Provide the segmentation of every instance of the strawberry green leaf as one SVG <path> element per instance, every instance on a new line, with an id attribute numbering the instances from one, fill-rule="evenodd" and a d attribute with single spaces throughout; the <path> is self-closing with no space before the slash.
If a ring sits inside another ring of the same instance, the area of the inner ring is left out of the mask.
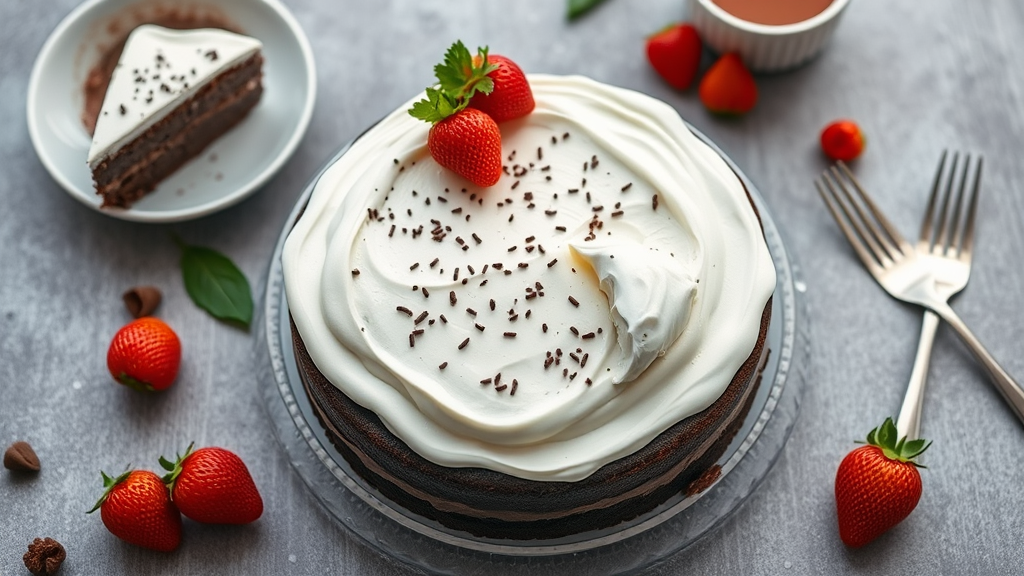
<path id="1" fill-rule="evenodd" d="M 473 67 L 472 56 L 461 40 L 455 42 L 446 52 L 443 63 L 435 66 L 434 71 L 441 89 L 449 93 L 457 93 L 461 91 L 466 80 L 468 71 Z"/>
<path id="2" fill-rule="evenodd" d="M 210 248 L 186 245 L 179 243 L 182 248 L 181 266 L 186 290 L 193 302 L 216 318 L 227 321 L 238 322 L 247 329 L 252 320 L 253 304 L 250 286 L 245 276 L 228 257 Z"/>
<path id="3" fill-rule="evenodd" d="M 906 436 L 898 439 L 898 431 L 892 418 L 887 418 L 881 426 L 872 430 L 867 436 L 867 444 L 880 448 L 885 456 L 889 459 L 911 464 L 918 467 L 924 467 L 912 460 L 925 451 L 932 444 L 923 439 L 908 440 Z"/>
<path id="4" fill-rule="evenodd" d="M 434 124 L 464 109 L 476 93 L 490 94 L 493 90 L 494 84 L 488 74 L 499 67 L 488 62 L 488 51 L 486 47 L 478 48 L 477 60 L 480 64 L 474 64 L 474 57 L 461 41 L 457 41 L 446 52 L 443 63 L 436 65 L 434 71 L 439 83 L 426 89 L 426 98 L 415 102 L 409 110 L 410 115 L 418 119 Z"/>
<path id="5" fill-rule="evenodd" d="M 415 102 L 408 112 L 415 118 L 434 124 L 448 117 L 465 108 L 469 101 L 459 103 L 454 101 L 442 91 L 435 88 L 426 88 L 426 94 L 427 98 Z"/>
<path id="6" fill-rule="evenodd" d="M 103 480 L 104 493 L 102 495 L 92 508 L 85 513 L 90 514 L 101 508 L 102 504 L 105 502 L 114 486 L 121 483 L 129 476 L 132 471 L 130 463 L 126 470 L 121 474 L 116 477 L 112 477 L 105 474 L 105 472 L 101 471 L 101 476 Z"/>
<path id="7" fill-rule="evenodd" d="M 605 0 L 568 0 L 567 9 L 567 15 L 569 20 L 573 20 L 581 16 L 603 2 Z"/>
<path id="8" fill-rule="evenodd" d="M 923 453 L 932 444 L 924 439 L 915 439 L 917 440 L 908 441 L 903 447 L 902 456 L 906 458 L 911 459 Z"/>
<path id="9" fill-rule="evenodd" d="M 457 41 L 446 52 L 443 63 L 435 66 L 434 71 L 438 81 L 438 87 L 447 95 L 457 101 L 468 100 L 478 91 L 488 95 L 493 89 L 493 81 L 488 77 L 489 73 L 497 69 L 497 66 L 488 62 L 488 47 L 477 48 L 477 60 L 480 64 L 474 64 L 474 58 L 461 41 Z"/>

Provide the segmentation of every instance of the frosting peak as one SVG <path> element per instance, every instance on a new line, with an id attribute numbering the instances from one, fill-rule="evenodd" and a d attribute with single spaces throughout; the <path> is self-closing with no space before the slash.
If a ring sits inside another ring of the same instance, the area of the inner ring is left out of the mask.
<path id="1" fill-rule="evenodd" d="M 590 265 L 598 277 L 601 289 L 607 297 L 621 355 L 611 380 L 617 384 L 634 380 L 672 345 L 685 328 L 696 293 L 697 285 L 686 267 L 658 248 L 638 242 L 611 242 L 603 239 L 592 243 L 571 242 L 568 246 Z"/>

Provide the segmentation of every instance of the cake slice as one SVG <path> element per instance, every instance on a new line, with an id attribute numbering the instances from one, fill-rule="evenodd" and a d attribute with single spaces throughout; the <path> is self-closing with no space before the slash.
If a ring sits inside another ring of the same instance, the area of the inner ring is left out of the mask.
<path id="1" fill-rule="evenodd" d="M 110 81 L 96 125 L 88 160 L 97 192 L 103 199 L 102 206 L 126 208 L 156 188 L 157 184 L 242 120 L 258 102 L 262 93 L 262 44 L 253 38 L 217 29 L 173 30 L 153 25 L 143 25 L 134 30 L 129 37 Z"/>

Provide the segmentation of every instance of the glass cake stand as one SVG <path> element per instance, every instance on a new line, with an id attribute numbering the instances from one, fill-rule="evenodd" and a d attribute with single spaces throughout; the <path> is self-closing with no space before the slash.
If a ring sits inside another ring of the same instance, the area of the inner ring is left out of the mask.
<path id="1" fill-rule="evenodd" d="M 688 498 L 682 493 L 643 516 L 610 528 L 555 540 L 512 541 L 487 539 L 456 531 L 408 511 L 390 501 L 356 475 L 328 439 L 313 412 L 298 373 L 293 352 L 281 261 L 283 244 L 324 170 L 348 149 L 345 145 L 311 182 L 298 201 L 281 234 L 270 262 L 264 306 L 257 309 L 257 357 L 260 390 L 276 435 L 293 466 L 316 499 L 337 522 L 377 552 L 418 570 L 439 574 L 489 573 L 494 574 L 620 574 L 650 567 L 683 550 L 724 522 L 757 488 L 781 452 L 798 414 L 807 361 L 808 337 L 799 272 L 763 200 L 749 179 L 707 137 L 690 127 L 698 137 L 722 155 L 747 188 L 759 212 L 768 246 L 778 274 L 766 344 L 771 351 L 753 405 L 738 434 L 719 460 L 722 475 L 710 488 Z"/>

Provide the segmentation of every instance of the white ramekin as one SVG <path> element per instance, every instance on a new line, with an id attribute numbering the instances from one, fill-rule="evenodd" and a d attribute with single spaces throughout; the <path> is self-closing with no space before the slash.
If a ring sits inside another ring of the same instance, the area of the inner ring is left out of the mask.
<path id="1" fill-rule="evenodd" d="M 749 69 L 754 72 L 779 72 L 796 67 L 808 61 L 822 50 L 834 31 L 849 0 L 835 0 L 823 11 L 810 19 L 788 25 L 766 25 L 749 22 L 736 17 L 721 8 L 711 0 L 689 0 L 691 21 L 698 31 L 705 45 L 719 54 L 737 52 Z"/>

